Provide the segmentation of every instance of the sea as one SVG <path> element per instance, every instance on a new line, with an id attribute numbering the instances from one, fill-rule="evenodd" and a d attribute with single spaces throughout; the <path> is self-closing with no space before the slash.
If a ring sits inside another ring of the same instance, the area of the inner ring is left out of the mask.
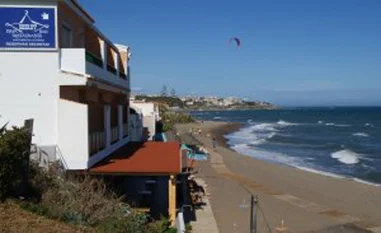
<path id="1" fill-rule="evenodd" d="M 381 186 L 381 107 L 317 107 L 313 108 L 285 108 L 278 110 L 213 111 L 196 111 L 190 112 L 196 119 L 242 123 L 242 129 L 225 136 L 231 148 L 240 154 L 324 175 L 339 178 L 347 178 L 373 185 Z"/>

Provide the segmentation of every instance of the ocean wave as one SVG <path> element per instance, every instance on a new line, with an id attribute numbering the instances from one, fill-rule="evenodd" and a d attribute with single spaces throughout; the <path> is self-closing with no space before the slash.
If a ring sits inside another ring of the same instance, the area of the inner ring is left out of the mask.
<path id="1" fill-rule="evenodd" d="M 226 135 L 225 138 L 227 138 L 230 145 L 242 144 L 255 146 L 258 145 L 265 143 L 267 139 L 269 139 L 275 136 L 277 131 L 274 126 L 274 124 L 266 123 L 262 123 L 264 124 L 252 125 L 250 126 L 242 129 L 236 132 Z"/>
<path id="2" fill-rule="evenodd" d="M 287 122 L 282 120 L 280 120 L 276 123 L 279 125 L 284 126 L 294 126 L 299 124 Z"/>
<path id="3" fill-rule="evenodd" d="M 323 124 L 325 122 L 320 120 L 316 123 L 321 124 Z"/>
<path id="4" fill-rule="evenodd" d="M 216 116 L 214 117 L 213 118 L 213 119 L 218 120 L 222 119 L 222 117 Z"/>
<path id="5" fill-rule="evenodd" d="M 260 124 L 254 125 L 250 127 L 253 131 L 277 131 L 276 126 L 276 124 L 270 123 L 264 123 Z"/>
<path id="6" fill-rule="evenodd" d="M 350 127 L 351 125 L 346 124 L 342 124 L 330 123 L 325 123 L 326 126 L 330 126 L 343 127 Z"/>
<path id="7" fill-rule="evenodd" d="M 367 181 L 357 178 L 353 178 L 354 181 L 365 184 L 373 186 L 381 187 L 381 184 L 379 184 Z"/>
<path id="8" fill-rule="evenodd" d="M 243 155 L 244 155 L 259 159 L 287 165 L 295 167 L 302 162 L 299 158 L 290 156 L 283 154 L 275 152 L 272 152 L 247 146 L 242 145 L 238 146 L 237 145 L 232 147 L 235 151 Z"/>
<path id="9" fill-rule="evenodd" d="M 361 132 L 357 132 L 359 133 L 355 133 L 351 134 L 354 136 L 361 137 L 369 137 L 369 135 L 365 133 Z"/>
<path id="10" fill-rule="evenodd" d="M 331 157 L 338 160 L 339 162 L 350 165 L 351 164 L 355 164 L 359 163 L 360 159 L 360 155 L 350 150 L 346 149 L 345 149 L 343 150 L 342 150 L 335 152 L 331 154 Z"/>
<path id="11" fill-rule="evenodd" d="M 366 123 L 365 126 L 368 127 L 374 127 L 374 125 L 370 123 Z"/>
<path id="12" fill-rule="evenodd" d="M 254 146 L 261 145 L 261 144 L 266 143 L 266 139 L 257 139 L 259 140 L 251 141 L 249 144 Z"/>
<path id="13" fill-rule="evenodd" d="M 247 149 L 249 149 L 249 146 L 248 145 L 244 143 L 239 143 L 241 144 L 236 144 L 230 147 L 234 150 Z"/>

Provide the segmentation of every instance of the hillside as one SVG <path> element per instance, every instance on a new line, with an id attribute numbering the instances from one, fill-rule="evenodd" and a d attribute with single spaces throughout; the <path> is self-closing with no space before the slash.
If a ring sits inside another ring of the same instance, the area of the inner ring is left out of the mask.
<path id="1" fill-rule="evenodd" d="M 136 95 L 134 100 L 140 100 L 150 102 L 154 102 L 158 103 L 165 104 L 170 107 L 173 107 L 185 110 L 238 110 L 261 109 L 269 110 L 274 109 L 278 109 L 279 107 L 267 102 L 261 101 L 247 101 L 239 98 L 229 97 L 225 98 L 213 97 L 186 97 L 182 98 L 175 96 L 162 96 Z"/>
<path id="2" fill-rule="evenodd" d="M 20 207 L 15 204 L 9 203 L 0 204 L 0 233 L 38 233 L 42 232 L 47 233 L 73 233 L 84 232 L 79 229 L 59 221 L 51 220 L 46 218 L 29 212 L 21 209 Z"/>

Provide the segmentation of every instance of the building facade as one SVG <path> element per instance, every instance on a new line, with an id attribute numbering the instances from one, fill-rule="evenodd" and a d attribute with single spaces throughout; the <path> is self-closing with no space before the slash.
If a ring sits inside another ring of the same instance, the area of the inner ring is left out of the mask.
<path id="1" fill-rule="evenodd" d="M 14 0 L 0 0 L 0 124 L 23 126 L 24 119 L 34 119 L 34 126 L 32 143 L 37 146 L 37 158 L 45 157 L 49 160 L 56 158 L 60 158 L 67 170 L 81 170 L 89 168 L 109 155 L 130 140 L 128 129 L 130 85 L 130 76 L 129 67 L 130 49 L 126 46 L 114 44 L 96 28 L 94 19 L 82 8 L 76 0 L 42 0 L 38 1 Z"/>
<path id="2" fill-rule="evenodd" d="M 136 111 L 141 113 L 142 118 L 143 132 L 143 139 L 146 140 L 153 140 L 154 137 L 157 132 L 156 131 L 156 125 L 159 120 L 160 120 L 159 109 L 156 103 L 141 101 L 140 101 L 132 99 L 130 101 L 131 108 L 132 108 Z"/>

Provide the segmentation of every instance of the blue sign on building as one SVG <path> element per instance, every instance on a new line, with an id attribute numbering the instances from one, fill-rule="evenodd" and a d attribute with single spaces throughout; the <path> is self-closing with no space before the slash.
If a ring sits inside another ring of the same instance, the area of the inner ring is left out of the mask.
<path id="1" fill-rule="evenodd" d="M 16 7 L 0 7 L 0 49 L 52 49 L 56 48 L 55 9 L 53 8 Z"/>

